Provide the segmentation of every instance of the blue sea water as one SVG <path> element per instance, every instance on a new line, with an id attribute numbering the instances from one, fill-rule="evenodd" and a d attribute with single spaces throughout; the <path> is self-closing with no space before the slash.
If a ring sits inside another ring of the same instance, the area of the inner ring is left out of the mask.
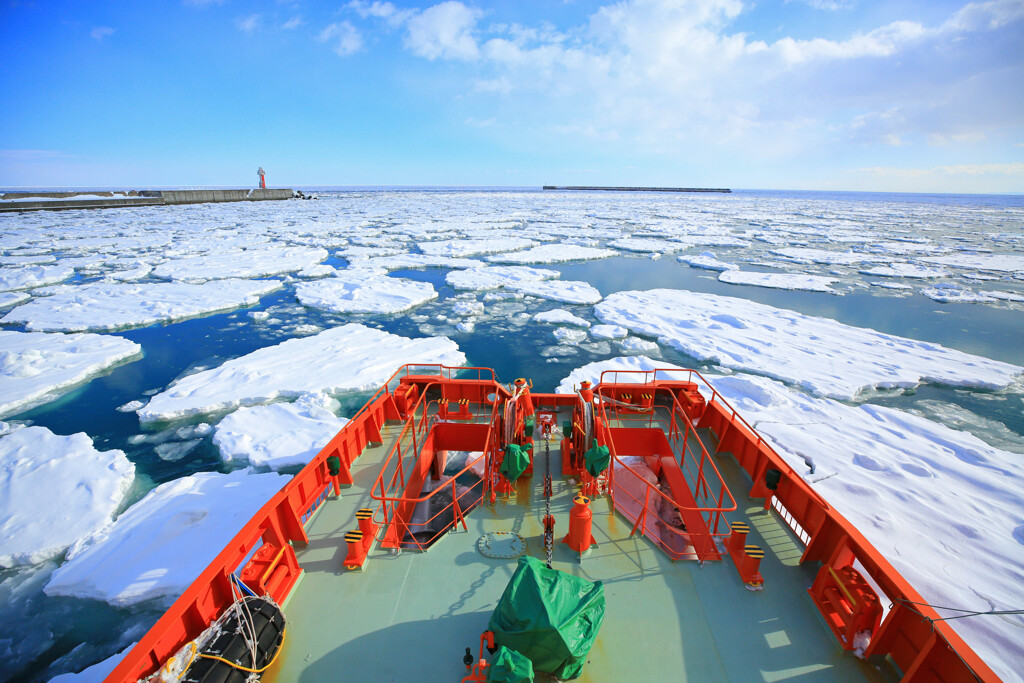
<path id="1" fill-rule="evenodd" d="M 926 238 L 967 253 L 1024 253 L 1024 197 L 748 191 L 702 197 L 616 193 L 545 193 L 532 189 L 370 189 L 301 188 L 321 194 L 319 201 L 257 204 L 241 207 L 231 220 L 267 219 L 308 227 L 308 233 L 329 232 L 331 225 L 352 222 L 384 227 L 421 217 L 420 207 L 472 207 L 472 218 L 515 219 L 526 225 L 566 224 L 566 216 L 627 233 L 644 231 L 647 223 L 678 220 L 673 208 L 685 204 L 687 220 L 728 223 L 735 232 L 783 230 L 789 244 L 825 248 L 838 225 L 847 235 L 858 224 L 875 240 Z M 613 345 L 582 347 L 570 352 L 555 349 L 550 326 L 537 323 L 511 324 L 506 316 L 483 316 L 471 332 L 461 332 L 443 318 L 457 292 L 445 283 L 447 268 L 391 271 L 390 275 L 432 283 L 439 298 L 399 315 L 341 315 L 299 305 L 290 286 L 263 297 L 256 306 L 170 323 L 115 332 L 142 345 L 144 357 L 96 378 L 53 402 L 7 419 L 44 426 L 59 434 L 86 432 L 100 449 L 121 448 L 136 465 L 138 479 L 132 502 L 154 486 L 199 471 L 226 471 L 209 437 L 180 461 L 163 460 L 154 449 L 161 429 L 141 427 L 134 412 L 118 412 L 118 407 L 164 389 L 177 378 L 302 334 L 301 325 L 327 328 L 355 320 L 404 336 L 446 335 L 458 343 L 471 365 L 495 368 L 501 381 L 530 376 L 539 391 L 551 391 L 573 368 L 619 354 Z M 720 259 L 740 261 L 746 270 L 775 269 L 837 275 L 843 295 L 731 285 L 719 282 L 716 273 L 681 265 L 672 254 L 627 253 L 596 261 L 536 265 L 559 271 L 563 280 L 585 280 L 605 295 L 628 289 L 670 288 L 732 296 L 945 346 L 1024 366 L 1024 306 L 1018 303 L 939 303 L 921 295 L 922 281 L 892 278 L 913 288 L 896 292 L 867 284 L 881 279 L 858 275 L 856 269 L 793 263 L 771 255 L 775 245 L 752 242 L 750 247 L 701 247 L 687 253 L 713 250 Z M 160 613 L 151 608 L 118 609 L 94 600 L 46 597 L 41 591 L 53 566 L 0 571 L 0 680 L 45 680 L 55 673 L 78 669 L 107 656 L 140 636 Z M 921 413 L 971 431 L 1001 447 L 1024 451 L 1024 403 L 1019 386 L 999 393 L 924 385 L 913 391 L 876 393 L 860 399 Z M 70 212 L 49 217 L 2 217 L 0 234 L 15 234 L 28 222 L 52 227 L 64 221 L 98 220 L 98 213 Z M 997 281 L 978 283 L 957 278 L 967 269 L 956 269 L 952 281 L 1024 295 L 1024 273 L 999 273 Z M 529 314 L 560 307 L 595 323 L 592 306 L 528 299 L 512 305 Z M 661 347 L 658 359 L 714 372 L 715 366 Z M 133 209 L 105 211 L 100 219 L 135 228 Z M 175 211 L 203 215 L 204 207 L 166 208 L 159 219 L 173 222 Z M 343 414 L 355 414 L 366 394 L 344 397 Z M 276 322 L 254 323 L 248 312 L 268 310 Z M 348 263 L 331 250 L 327 263 L 342 268 Z M 597 230 L 587 240 L 604 243 Z M 217 220 L 226 220 L 216 209 L 208 209 Z"/>

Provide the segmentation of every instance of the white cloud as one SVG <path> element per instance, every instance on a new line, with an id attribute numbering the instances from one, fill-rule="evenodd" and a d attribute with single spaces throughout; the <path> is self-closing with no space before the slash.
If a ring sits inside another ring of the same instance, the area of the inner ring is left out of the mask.
<path id="1" fill-rule="evenodd" d="M 245 33 L 251 34 L 258 29 L 261 23 L 261 14 L 253 14 L 245 17 L 239 17 L 235 23 L 237 29 Z"/>
<path id="2" fill-rule="evenodd" d="M 376 0 L 372 3 L 368 3 L 363 0 L 353 0 L 346 6 L 354 11 L 362 18 L 374 18 L 383 20 L 392 26 L 396 26 L 403 23 L 412 16 L 416 14 L 416 10 L 406 9 L 400 10 L 390 2 L 383 2 Z"/>
<path id="3" fill-rule="evenodd" d="M 287 30 L 293 30 L 297 28 L 305 23 L 301 15 L 297 15 L 289 20 L 283 24 L 281 28 Z"/>
<path id="4" fill-rule="evenodd" d="M 429 8 L 409 18 L 406 23 L 407 30 L 404 45 L 415 54 L 431 60 L 439 58 L 463 60 L 474 60 L 480 55 L 474 33 L 478 19 L 483 15 L 480 10 L 468 7 L 460 2 L 450 0 Z"/>
<path id="5" fill-rule="evenodd" d="M 332 42 L 334 52 L 340 56 L 348 56 L 359 50 L 363 44 L 361 33 L 348 21 L 332 23 L 323 30 L 318 37 L 319 42 Z"/>
<path id="6" fill-rule="evenodd" d="M 802 2 L 816 9 L 833 11 L 852 8 L 854 4 L 853 0 L 784 0 L 788 4 L 791 2 Z"/>
<path id="7" fill-rule="evenodd" d="M 90 36 L 97 41 L 101 41 L 105 38 L 115 33 L 115 29 L 110 27 L 100 26 L 92 29 Z"/>

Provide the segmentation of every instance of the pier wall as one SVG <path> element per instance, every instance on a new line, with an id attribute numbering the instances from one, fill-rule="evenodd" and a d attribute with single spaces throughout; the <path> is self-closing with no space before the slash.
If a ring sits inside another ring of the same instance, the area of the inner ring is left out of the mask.
<path id="1" fill-rule="evenodd" d="M 276 188 L 272 189 L 185 190 L 157 190 L 106 192 L 16 192 L 0 193 L 0 212 L 113 208 L 135 206 L 154 206 L 183 204 L 249 201 L 283 200 L 293 198 L 295 192 L 291 189 Z M 86 195 L 89 199 L 77 199 Z"/>

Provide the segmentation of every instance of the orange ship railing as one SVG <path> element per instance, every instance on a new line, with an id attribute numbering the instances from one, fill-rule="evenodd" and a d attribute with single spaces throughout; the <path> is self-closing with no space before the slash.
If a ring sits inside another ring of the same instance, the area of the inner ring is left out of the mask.
<path id="1" fill-rule="evenodd" d="M 672 558 L 695 557 L 701 561 L 722 559 L 716 541 L 729 535 L 729 527 L 722 513 L 736 510 L 736 503 L 715 463 L 700 440 L 694 437 L 699 449 L 696 454 L 691 437 L 695 431 L 688 415 L 669 388 L 644 385 L 608 383 L 603 374 L 596 390 L 601 406 L 604 441 L 611 449 L 612 463 L 609 474 L 610 491 L 617 510 L 634 523 L 633 531 L 641 529 Z M 656 475 L 659 471 L 669 487 L 670 497 L 657 484 L 646 481 L 621 457 L 640 454 Z M 620 475 L 644 482 L 642 499 L 633 492 L 633 486 L 615 486 L 616 468 L 620 468 Z M 627 425 L 639 420 L 643 427 L 612 426 L 614 420 Z M 681 519 L 673 518 L 677 509 Z"/>

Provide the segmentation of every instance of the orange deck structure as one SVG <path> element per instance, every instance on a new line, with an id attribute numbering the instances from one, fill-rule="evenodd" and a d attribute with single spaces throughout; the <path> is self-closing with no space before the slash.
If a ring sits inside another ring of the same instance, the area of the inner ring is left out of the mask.
<path id="1" fill-rule="evenodd" d="M 670 561 L 732 565 L 737 587 L 770 591 L 774 588 L 762 563 L 765 551 L 749 540 L 750 526 L 737 518 L 738 500 L 750 500 L 786 526 L 803 549 L 798 564 L 814 576 L 810 589 L 787 597 L 795 602 L 810 600 L 820 615 L 821 626 L 843 652 L 862 648 L 861 656 L 900 680 L 919 682 L 996 681 L 1000 680 L 873 546 L 784 461 L 697 371 L 612 372 L 574 394 L 533 393 L 525 381 L 502 385 L 491 369 L 404 365 L 324 448 L 253 516 L 106 679 L 117 683 L 140 680 L 155 672 L 227 610 L 235 600 L 235 577 L 257 594 L 269 596 L 289 613 L 289 597 L 303 586 L 303 553 L 311 541 L 307 529 L 320 511 L 359 486 L 368 488 L 369 499 L 332 542 L 343 548 L 350 534 L 345 566 L 375 572 L 372 553 L 422 553 L 426 558 L 450 531 L 469 528 L 466 520 L 503 504 L 518 483 L 507 481 L 499 470 L 508 445 L 533 451 L 535 467 L 543 437 L 562 432 L 555 449 L 568 493 L 607 501 L 610 514 L 625 521 L 622 535 L 652 545 Z M 608 447 L 610 465 L 595 477 L 583 468 L 583 455 L 594 446 Z M 749 490 L 730 490 L 724 470 L 726 453 L 734 460 Z M 470 452 L 464 467 L 449 478 L 441 478 L 450 452 Z M 355 471 L 362 457 L 373 449 L 382 449 L 373 478 Z M 329 626 L 344 641 L 346 616 L 338 614 Z M 569 528 L 569 516 L 556 515 L 558 541 Z M 439 675 L 419 680 L 459 680 Z M 362 680 L 341 675 L 332 680 Z"/>

